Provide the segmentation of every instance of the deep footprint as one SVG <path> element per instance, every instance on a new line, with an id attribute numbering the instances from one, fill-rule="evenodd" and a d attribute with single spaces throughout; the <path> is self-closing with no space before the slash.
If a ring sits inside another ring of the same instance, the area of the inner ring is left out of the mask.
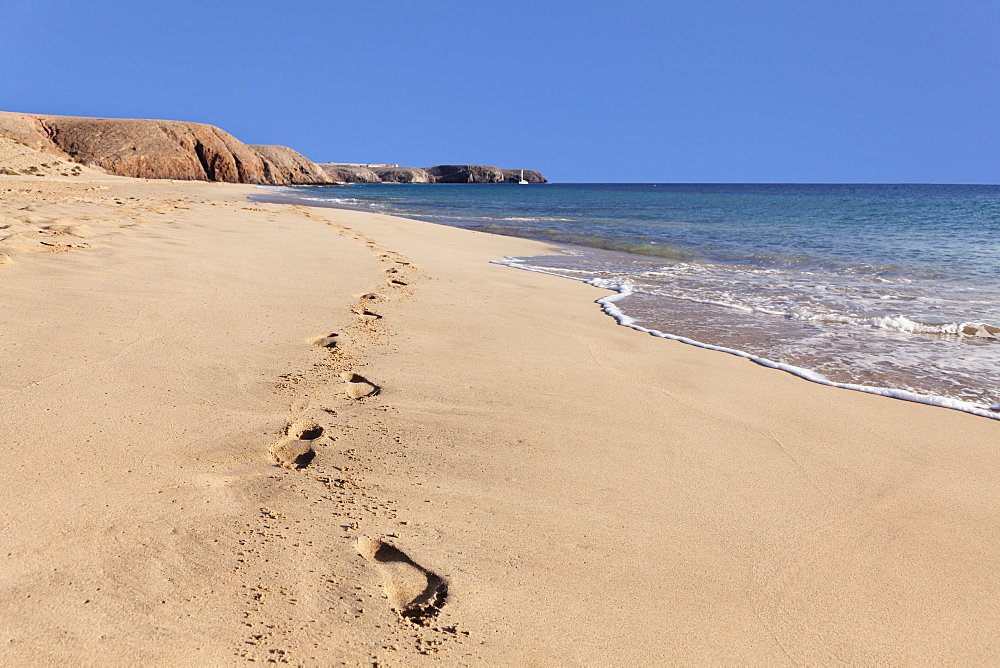
<path id="1" fill-rule="evenodd" d="M 337 344 L 337 333 L 329 333 L 314 337 L 308 341 L 309 343 L 321 347 L 335 347 Z"/>
<path id="2" fill-rule="evenodd" d="M 373 312 L 368 310 L 363 306 L 358 306 L 352 307 L 352 311 L 357 315 L 363 318 L 370 319 L 381 319 L 381 316 Z"/>
<path id="3" fill-rule="evenodd" d="M 303 468 L 309 465 L 316 455 L 311 442 L 323 435 L 323 428 L 313 420 L 301 420 L 293 423 L 286 428 L 286 436 L 273 443 L 269 448 L 269 452 L 272 463 L 283 468 L 294 469 Z"/>
<path id="4" fill-rule="evenodd" d="M 365 378 L 352 372 L 346 371 L 340 374 L 341 378 L 345 381 L 345 391 L 348 396 L 353 399 L 360 399 L 377 393 L 380 388 L 370 382 Z"/>
<path id="5" fill-rule="evenodd" d="M 313 419 L 304 419 L 293 422 L 287 429 L 287 434 L 295 438 L 305 440 L 313 440 L 320 437 L 324 431 L 322 427 Z"/>
<path id="6" fill-rule="evenodd" d="M 395 547 L 381 540 L 360 536 L 357 542 L 358 552 L 369 561 L 377 565 L 383 576 L 383 588 L 392 609 L 405 619 L 419 625 L 424 625 L 441 610 L 447 598 L 447 584 L 441 577 L 417 564 L 404 553 Z"/>

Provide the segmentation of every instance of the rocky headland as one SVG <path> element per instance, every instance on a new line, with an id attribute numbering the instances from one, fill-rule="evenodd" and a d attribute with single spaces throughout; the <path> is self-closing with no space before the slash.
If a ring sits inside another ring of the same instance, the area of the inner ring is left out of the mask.
<path id="1" fill-rule="evenodd" d="M 213 181 L 240 183 L 286 185 L 291 184 L 323 184 L 334 182 L 316 164 L 289 148 L 280 146 L 249 146 L 233 136 L 211 125 L 178 121 L 68 117 L 0 112 L 0 137 L 13 140 L 30 148 L 115 175 L 144 178 Z"/>
<path id="2" fill-rule="evenodd" d="M 543 174 L 533 170 L 505 169 L 482 165 L 438 165 L 425 168 L 375 165 L 363 165 L 332 163 L 323 163 L 319 165 L 336 181 L 344 183 L 369 183 L 374 182 L 397 183 L 518 183 L 523 172 L 523 178 L 530 183 L 547 183 Z"/>
<path id="3" fill-rule="evenodd" d="M 14 142 L 54 159 L 101 170 L 114 175 L 155 179 L 193 180 L 276 185 L 322 185 L 340 183 L 406 182 L 421 183 L 485 183 L 518 182 L 520 170 L 502 170 L 495 167 L 471 165 L 440 165 L 424 169 L 415 168 L 338 164 L 334 163 L 318 164 L 288 147 L 273 145 L 247 145 L 232 135 L 212 125 L 181 121 L 93 118 L 0 112 L 0 139 Z M 524 169 L 524 179 L 530 182 L 546 182 L 539 172 Z"/>

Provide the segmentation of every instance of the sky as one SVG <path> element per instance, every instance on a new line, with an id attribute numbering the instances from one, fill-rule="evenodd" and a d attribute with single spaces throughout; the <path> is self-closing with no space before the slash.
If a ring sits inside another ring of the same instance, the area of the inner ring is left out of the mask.
<path id="1" fill-rule="evenodd" d="M 316 161 L 390 163 L 412 166 L 465 163 L 536 169 L 557 182 L 865 182 L 1000 183 L 1000 2 L 906 0 L 772 1 L 475 1 L 285 2 L 157 0 L 0 0 L 0 110 L 61 115 L 185 120 L 213 124 L 252 144 L 286 144 Z"/>

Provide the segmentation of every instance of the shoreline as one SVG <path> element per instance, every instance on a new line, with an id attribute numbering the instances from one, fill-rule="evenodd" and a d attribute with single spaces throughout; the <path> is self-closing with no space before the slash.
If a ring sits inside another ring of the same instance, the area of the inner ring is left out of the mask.
<path id="1" fill-rule="evenodd" d="M 601 285 L 593 280 L 525 266 L 515 258 L 510 256 L 491 262 L 517 269 L 551 275 L 557 277 L 586 283 L 612 292 L 612 294 L 595 301 L 604 313 L 614 319 L 618 324 L 655 337 L 674 340 L 703 349 L 725 353 L 750 360 L 762 366 L 783 371 L 806 381 L 837 388 L 963 412 L 993 420 L 1000 420 L 1000 405 L 989 407 L 945 396 L 921 393 L 897 387 L 886 387 L 834 381 L 811 369 L 770 359 L 745 350 L 708 343 L 687 337 L 638 325 L 634 319 L 615 306 L 615 302 L 632 294 L 627 287 L 619 285 Z M 273 196 L 250 198 L 254 201 L 290 204 L 372 213 L 376 213 L 369 208 L 354 206 L 319 198 L 297 197 L 291 194 L 282 196 L 290 187 L 276 186 L 260 186 L 262 190 L 273 192 Z M 557 252 L 574 246 L 524 236 L 499 234 L 504 236 L 538 242 Z M 452 227 L 461 227 L 423 219 L 396 216 L 404 219 Z"/>
<path id="2" fill-rule="evenodd" d="M 878 387 L 834 382 L 809 369 L 775 361 L 741 350 L 711 344 L 638 325 L 635 319 L 625 313 L 615 305 L 616 301 L 632 294 L 627 288 L 618 286 L 606 288 L 589 279 L 568 276 L 535 268 L 520 266 L 516 259 L 509 257 L 502 261 L 496 259 L 494 263 L 510 267 L 582 282 L 612 291 L 612 295 L 596 300 L 602 311 L 620 325 L 652 336 L 676 341 L 702 349 L 729 354 L 749 360 L 764 367 L 786 372 L 803 380 L 831 387 L 963 412 L 991 419 L 1000 420 L 1000 406 L 984 409 L 974 404 L 936 395 L 925 395 L 897 388 Z"/>
<path id="3" fill-rule="evenodd" d="M 355 663 L 906 662 L 988 662 L 1000 656 L 998 609 L 1000 461 L 995 424 L 960 412 L 809 383 L 736 357 L 637 334 L 593 308 L 607 290 L 495 264 L 497 258 L 543 252 L 548 244 L 348 209 L 248 202 L 252 187 L 107 178 L 77 182 L 0 177 L 0 215 L 25 247 L 1 268 L 0 325 L 5 358 L 17 360 L 0 385 L 13 414 L 0 428 L 5 445 L 3 517 L 9 544 L 0 591 L 0 648 L 11 662 L 222 663 L 277 659 L 303 664 Z M 315 420 L 322 433 L 310 440 L 314 458 L 300 470 L 273 466 L 269 453 L 296 433 L 302 420 Z M 414 580 L 432 594 L 418 623 L 397 612 Z M 341 372 L 359 373 L 380 390 L 357 401 L 346 396 Z M 336 345 L 326 349 L 308 340 L 336 333 Z"/>

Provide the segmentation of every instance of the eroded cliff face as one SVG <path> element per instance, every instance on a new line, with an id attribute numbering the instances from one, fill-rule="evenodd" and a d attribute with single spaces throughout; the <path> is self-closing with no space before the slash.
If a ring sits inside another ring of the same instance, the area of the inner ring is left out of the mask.
<path id="1" fill-rule="evenodd" d="M 428 173 L 439 183 L 495 183 L 503 181 L 503 174 L 501 170 L 491 166 L 469 165 L 438 165 L 427 169 Z"/>
<path id="2" fill-rule="evenodd" d="M 281 145 L 250 145 L 264 159 L 265 175 L 269 183 L 308 184 L 328 184 L 336 182 L 320 166 L 292 149 Z"/>
<path id="3" fill-rule="evenodd" d="M 439 165 L 425 169 L 437 183 L 516 183 L 520 182 L 522 171 L 524 179 L 530 183 L 546 183 L 547 181 L 539 172 L 532 170 L 508 169 L 500 169 L 491 166 L 473 165 Z"/>
<path id="4" fill-rule="evenodd" d="M 364 166 L 335 163 L 320 163 L 320 166 L 323 170 L 334 182 L 343 183 L 373 183 L 380 182 L 378 175 L 370 168 Z"/>
<path id="5" fill-rule="evenodd" d="M 547 179 L 539 172 L 534 170 L 503 169 L 504 182 L 509 183 L 519 183 L 523 172 L 523 179 L 531 183 L 547 183 Z"/>
<path id="6" fill-rule="evenodd" d="M 325 163 L 321 165 L 326 172 L 337 181 L 344 183 L 372 183 L 376 182 L 395 183 L 518 183 L 521 177 L 522 170 L 516 169 L 503 170 L 492 166 L 474 165 L 439 165 L 426 168 L 404 167 L 369 167 L 331 163 Z M 524 179 L 530 183 L 546 183 L 547 181 L 541 173 L 533 170 L 523 170 Z"/>
<path id="7" fill-rule="evenodd" d="M 35 149 L 57 154 L 84 165 L 99 167 L 112 174 L 132 177 L 282 185 L 326 183 L 332 182 L 316 164 L 288 148 L 272 146 L 257 148 L 245 144 L 233 136 L 211 125 L 176 121 L 69 117 L 0 112 L 0 135 Z"/>
<path id="8" fill-rule="evenodd" d="M 117 175 L 144 178 L 214 181 L 273 185 L 394 182 L 401 183 L 487 183 L 518 182 L 521 170 L 502 170 L 492 166 L 472 165 L 439 165 L 427 168 L 393 167 L 373 167 L 330 163 L 318 164 L 287 147 L 266 145 L 250 146 L 215 126 L 181 121 L 90 118 L 0 112 L 0 138 L 12 140 L 29 148 Z M 545 183 L 545 178 L 536 171 L 524 170 L 524 179 L 534 183 Z"/>
<path id="9" fill-rule="evenodd" d="M 219 181 L 234 183 L 266 183 L 263 160 L 258 153 L 231 135 L 209 125 L 171 121 L 61 117 L 48 116 L 40 118 L 53 142 L 73 159 L 85 165 L 96 165 L 115 175 L 146 178 Z"/>
<path id="10" fill-rule="evenodd" d="M 425 169 L 408 167 L 394 167 L 390 168 L 380 168 L 375 170 L 376 174 L 382 182 L 393 183 L 430 183 L 435 182 Z"/>

